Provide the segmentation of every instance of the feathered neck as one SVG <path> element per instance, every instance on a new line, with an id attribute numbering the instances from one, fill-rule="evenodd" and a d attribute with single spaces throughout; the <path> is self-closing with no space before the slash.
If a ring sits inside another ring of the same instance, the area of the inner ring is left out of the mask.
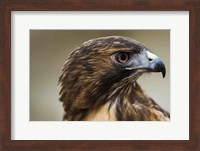
<path id="1" fill-rule="evenodd" d="M 90 98 L 86 98 L 81 100 L 75 100 L 80 103 L 78 108 L 73 108 L 73 110 L 68 110 L 68 114 L 66 114 L 64 118 L 68 120 L 112 120 L 133 121 L 140 121 L 161 120 L 169 120 L 169 114 L 166 112 L 161 108 L 150 98 L 146 95 L 137 82 L 135 82 L 135 83 L 121 89 L 120 88 L 116 89 L 110 93 L 99 98 L 98 101 L 91 101 L 94 103 L 90 103 L 82 100 L 87 100 Z M 108 101 L 104 101 L 103 99 L 107 100 Z M 74 107 L 76 106 L 70 106 L 72 107 L 70 108 Z"/>
<path id="2" fill-rule="evenodd" d="M 98 74 L 98 72 L 92 72 L 89 65 L 85 64 L 84 65 L 85 70 L 70 70 L 74 68 L 73 64 L 71 65 L 65 66 L 64 71 L 60 78 L 60 84 L 61 88 L 60 95 L 60 99 L 63 103 L 64 109 L 65 111 L 64 120 L 93 120 L 98 113 L 107 118 L 105 119 L 97 118 L 97 120 L 142 120 L 155 120 L 168 118 L 169 114 L 160 108 L 152 99 L 148 97 L 137 83 L 136 80 L 141 74 L 131 72 L 127 71 L 118 73 L 118 70 L 108 70 Z M 81 71 L 86 73 L 77 73 L 77 71 Z"/>

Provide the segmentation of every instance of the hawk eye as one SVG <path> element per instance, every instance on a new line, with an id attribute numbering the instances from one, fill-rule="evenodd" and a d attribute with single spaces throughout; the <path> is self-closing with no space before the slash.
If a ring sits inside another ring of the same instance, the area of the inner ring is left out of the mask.
<path id="1" fill-rule="evenodd" d="M 125 52 L 118 52 L 120 53 L 116 54 L 115 58 L 117 62 L 122 63 L 122 64 L 127 62 L 129 59 L 129 53 Z"/>

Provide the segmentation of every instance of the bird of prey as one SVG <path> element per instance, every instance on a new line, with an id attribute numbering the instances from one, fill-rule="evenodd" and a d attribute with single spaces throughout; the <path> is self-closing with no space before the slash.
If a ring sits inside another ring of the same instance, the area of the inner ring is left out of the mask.
<path id="1" fill-rule="evenodd" d="M 137 82 L 137 80 L 143 73 L 156 72 L 161 72 L 164 79 L 166 72 L 165 66 L 161 59 L 154 54 L 150 52 L 150 50 L 141 43 L 127 37 L 117 36 L 111 36 L 107 37 L 104 37 L 93 39 L 83 43 L 81 46 L 72 51 L 68 58 L 66 60 L 63 67 L 61 76 L 59 77 L 60 95 L 60 100 L 63 104 L 64 110 L 64 115 L 63 120 L 70 121 L 77 121 L 81 120 L 86 121 L 94 120 L 99 121 L 167 121 L 170 117 L 169 113 L 163 109 L 150 97 L 146 94 Z"/>

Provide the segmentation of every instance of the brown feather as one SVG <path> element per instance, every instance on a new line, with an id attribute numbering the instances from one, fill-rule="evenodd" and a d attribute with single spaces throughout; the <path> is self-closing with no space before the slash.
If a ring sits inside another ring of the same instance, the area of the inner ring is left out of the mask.
<path id="1" fill-rule="evenodd" d="M 128 38 L 117 36 L 113 36 L 109 37 L 105 37 L 92 40 L 86 42 L 80 47 L 74 50 L 66 60 L 62 72 L 62 74 L 59 79 L 60 91 L 60 100 L 63 104 L 65 113 L 63 120 L 131 120 L 138 121 L 147 120 L 145 121 L 154 120 L 169 120 L 169 113 L 165 111 L 151 98 L 147 96 L 136 81 L 138 77 L 143 74 L 134 73 L 129 71 L 122 70 L 112 64 L 110 56 L 117 51 L 122 50 L 126 50 L 138 52 L 145 48 L 144 45 L 134 40 Z"/>

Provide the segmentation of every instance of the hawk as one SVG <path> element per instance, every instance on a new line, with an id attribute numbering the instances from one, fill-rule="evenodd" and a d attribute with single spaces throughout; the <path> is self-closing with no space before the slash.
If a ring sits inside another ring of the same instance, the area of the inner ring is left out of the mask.
<path id="1" fill-rule="evenodd" d="M 150 50 L 141 43 L 127 37 L 117 36 L 110 36 L 108 37 L 104 37 L 93 39 L 83 43 L 81 46 L 72 51 L 68 58 L 66 60 L 63 67 L 61 76 L 59 78 L 60 94 L 60 100 L 63 104 L 64 110 L 64 115 L 63 120 L 72 121 L 76 121 L 83 120 L 87 121 L 91 120 L 104 121 L 167 121 L 170 117 L 169 113 L 163 109 L 150 97 L 146 94 L 137 82 L 137 80 L 143 73 L 156 72 L 161 72 L 164 79 L 166 72 L 165 65 L 159 57 L 149 51 Z"/>

